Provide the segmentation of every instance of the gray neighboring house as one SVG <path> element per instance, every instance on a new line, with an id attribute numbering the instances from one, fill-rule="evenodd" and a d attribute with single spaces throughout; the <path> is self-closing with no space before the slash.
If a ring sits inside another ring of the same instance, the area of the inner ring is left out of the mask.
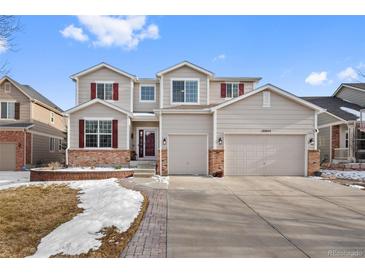
<path id="1" fill-rule="evenodd" d="M 320 151 L 321 163 L 327 163 L 365 162 L 365 134 L 363 109 L 365 109 L 365 83 L 342 83 L 337 89 L 332 96 L 318 97 L 304 97 L 302 98 L 327 110 L 327 112 L 318 115 L 318 147 Z"/>
<path id="2" fill-rule="evenodd" d="M 21 84 L 8 76 L 4 76 L 0 81 L 0 170 L 21 170 L 25 167 L 43 165 L 53 161 L 65 162 L 66 127 L 66 121 L 63 114 L 63 110 L 40 93 L 28 85 Z"/>
<path id="3" fill-rule="evenodd" d="M 136 163 L 150 162 L 155 163 L 157 173 L 164 175 L 207 175 L 219 172 L 228 175 L 294 175 L 305 176 L 319 169 L 319 153 L 316 149 L 317 143 L 317 115 L 326 110 L 270 84 L 257 87 L 260 77 L 218 77 L 212 72 L 186 60 L 158 72 L 154 78 L 141 78 L 106 63 L 102 63 L 84 70 L 71 76 L 76 88 L 76 106 L 65 112 L 68 116 L 68 134 L 67 163 L 71 166 L 131 165 Z"/>

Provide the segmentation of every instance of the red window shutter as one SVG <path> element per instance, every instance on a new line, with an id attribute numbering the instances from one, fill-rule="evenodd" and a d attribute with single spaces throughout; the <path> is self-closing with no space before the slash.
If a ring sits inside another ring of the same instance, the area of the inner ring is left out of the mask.
<path id="1" fill-rule="evenodd" d="M 114 148 L 118 148 L 118 120 L 113 120 L 112 123 L 112 147 Z"/>
<path id="2" fill-rule="evenodd" d="M 84 148 L 84 124 L 85 124 L 83 119 L 80 119 L 79 122 L 79 148 Z"/>
<path id="3" fill-rule="evenodd" d="M 226 98 L 226 83 L 221 83 L 221 98 Z"/>
<path id="4" fill-rule="evenodd" d="M 96 83 L 91 83 L 91 90 L 90 88 L 91 94 L 91 100 L 96 98 Z"/>
<path id="5" fill-rule="evenodd" d="M 119 84 L 117 83 L 113 83 L 113 100 L 117 101 L 118 99 L 119 101 Z"/>
<path id="6" fill-rule="evenodd" d="M 244 84 L 240 82 L 239 85 L 239 96 L 243 95 L 244 93 Z"/>
<path id="7" fill-rule="evenodd" d="M 15 119 L 18 120 L 20 119 L 20 104 L 21 103 L 17 102 L 15 104 Z"/>

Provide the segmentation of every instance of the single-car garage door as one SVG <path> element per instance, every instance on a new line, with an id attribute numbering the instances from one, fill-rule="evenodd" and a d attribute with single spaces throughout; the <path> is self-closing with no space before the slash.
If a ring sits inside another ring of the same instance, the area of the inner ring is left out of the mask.
<path id="1" fill-rule="evenodd" d="M 0 169 L 1 171 L 10 170 L 15 170 L 16 168 L 16 144 L 10 143 L 0 143 Z"/>
<path id="2" fill-rule="evenodd" d="M 174 175 L 207 175 L 208 171 L 208 144 L 207 135 L 169 135 L 168 143 L 168 166 L 169 174 Z"/>
<path id="3" fill-rule="evenodd" d="M 304 161 L 305 157 L 305 139 L 304 135 L 225 135 L 225 175 L 297 175 L 301 176 L 305 175 L 305 165 Z"/>

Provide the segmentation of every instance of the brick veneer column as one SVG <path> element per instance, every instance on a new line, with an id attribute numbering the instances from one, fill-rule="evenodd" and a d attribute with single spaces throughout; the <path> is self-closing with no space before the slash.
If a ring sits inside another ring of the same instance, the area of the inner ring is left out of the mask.
<path id="1" fill-rule="evenodd" d="M 313 176 L 315 171 L 319 171 L 320 169 L 320 151 L 318 150 L 309 150 L 308 153 L 308 157 L 307 174 L 309 176 Z"/>
<path id="2" fill-rule="evenodd" d="M 209 152 L 209 174 L 212 175 L 217 172 L 222 172 L 223 174 L 221 175 L 224 175 L 224 150 L 222 149 L 210 149 Z"/>
<path id="3" fill-rule="evenodd" d="M 339 148 L 340 146 L 340 126 L 338 125 L 334 125 L 336 126 L 332 126 L 332 137 L 331 141 L 332 147 L 332 159 L 334 159 L 335 155 L 335 148 Z"/>
<path id="4" fill-rule="evenodd" d="M 159 151 L 156 163 L 156 174 L 159 174 L 160 176 L 160 153 L 162 156 L 162 174 L 163 176 L 167 176 L 168 174 L 168 170 L 167 153 L 167 149 L 162 149 L 164 150 Z"/>
<path id="5" fill-rule="evenodd" d="M 105 150 L 101 149 L 101 150 L 97 149 L 93 150 L 87 149 L 69 149 L 68 152 L 68 164 L 71 166 L 88 166 L 111 165 L 117 165 L 126 164 L 130 162 L 131 150 Z"/>
<path id="6" fill-rule="evenodd" d="M 15 143 L 16 145 L 16 170 L 22 170 L 25 161 L 24 160 L 25 152 L 24 154 L 25 142 L 25 132 L 21 131 L 0 131 L 0 142 L 11 143 Z"/>

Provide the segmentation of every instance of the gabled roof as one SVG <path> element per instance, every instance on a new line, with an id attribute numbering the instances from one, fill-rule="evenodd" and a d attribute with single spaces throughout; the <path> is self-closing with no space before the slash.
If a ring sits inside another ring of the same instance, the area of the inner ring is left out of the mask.
<path id="1" fill-rule="evenodd" d="M 70 76 L 70 78 L 74 80 L 84 75 L 99 69 L 102 68 L 107 68 L 117 73 L 137 81 L 137 77 L 122 70 L 103 62 L 88 68 Z"/>
<path id="2" fill-rule="evenodd" d="M 257 82 L 261 80 L 263 78 L 259 77 L 215 77 L 210 81 L 223 82 L 221 81 L 230 82 L 241 82 L 239 81 L 246 82 Z"/>
<path id="3" fill-rule="evenodd" d="M 10 128 L 29 129 L 33 127 L 34 125 L 33 123 L 29 123 L 19 122 L 17 123 L 10 123 L 2 124 L 1 123 L 0 128 Z"/>
<path id="4" fill-rule="evenodd" d="M 301 97 L 305 100 L 326 109 L 328 113 L 329 113 L 335 116 L 341 120 L 349 121 L 353 120 L 357 120 L 359 117 L 344 110 L 340 107 L 350 109 L 357 111 L 359 111 L 363 108 L 361 106 L 345 101 L 340 98 L 331 96 L 323 96 L 321 97 Z"/>
<path id="5" fill-rule="evenodd" d="M 265 84 L 265 85 L 258 88 L 248 93 L 235 98 L 220 104 L 210 109 L 213 111 L 223 108 L 234 103 L 245 99 L 256 94 L 268 89 L 292 100 L 295 101 L 300 104 L 317 111 L 321 112 L 325 112 L 326 110 L 314 104 L 300 98 L 291 93 L 277 87 L 271 84 Z"/>
<path id="6" fill-rule="evenodd" d="M 70 109 L 64 112 L 67 114 L 70 114 L 85 108 L 94 104 L 99 103 L 104 105 L 115 110 L 127 115 L 127 116 L 132 117 L 133 115 L 132 113 L 121 108 L 113 104 L 97 98 L 81 104 Z"/>
<path id="7" fill-rule="evenodd" d="M 334 96 L 336 96 L 340 90 L 344 87 L 346 87 L 351 89 L 360 91 L 365 92 L 365 83 L 342 83 L 335 91 L 333 95 Z"/>
<path id="8" fill-rule="evenodd" d="M 30 86 L 29 85 L 21 84 L 16 81 L 8 76 L 4 76 L 0 81 L 0 85 L 3 81 L 7 80 L 20 90 L 23 94 L 31 100 L 34 100 L 44 104 L 45 105 L 61 113 L 63 112 L 63 110 L 47 98 Z"/>
<path id="9" fill-rule="evenodd" d="M 199 66 L 187 61 L 183 61 L 173 66 L 167 68 L 158 72 L 157 75 L 158 76 L 160 76 L 166 73 L 177 69 L 184 66 L 187 66 L 202 73 L 213 77 L 214 73 Z"/>

